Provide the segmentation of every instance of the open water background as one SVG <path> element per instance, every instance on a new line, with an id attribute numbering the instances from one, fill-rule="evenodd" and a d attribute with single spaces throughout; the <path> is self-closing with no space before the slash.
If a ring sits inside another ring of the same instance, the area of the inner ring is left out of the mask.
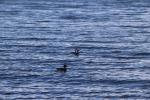
<path id="1" fill-rule="evenodd" d="M 0 0 L 0 100 L 76 100 L 150 100 L 150 24 L 150 0 Z M 68 71 L 65 73 L 56 73 L 54 69 L 63 66 L 64 62 L 68 64 Z M 71 54 L 75 47 L 81 48 L 81 52 L 78 57 Z"/>

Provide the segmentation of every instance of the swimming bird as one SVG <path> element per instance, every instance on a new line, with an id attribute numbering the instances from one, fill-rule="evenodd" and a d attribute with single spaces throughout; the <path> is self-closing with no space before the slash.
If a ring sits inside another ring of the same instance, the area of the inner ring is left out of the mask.
<path id="1" fill-rule="evenodd" d="M 63 68 L 57 68 L 56 71 L 59 72 L 66 72 L 67 70 L 67 66 L 68 65 L 64 64 Z"/>
<path id="2" fill-rule="evenodd" d="M 71 53 L 75 55 L 78 56 L 79 56 L 80 51 L 77 47 L 76 49 L 75 47 L 74 52 Z"/>

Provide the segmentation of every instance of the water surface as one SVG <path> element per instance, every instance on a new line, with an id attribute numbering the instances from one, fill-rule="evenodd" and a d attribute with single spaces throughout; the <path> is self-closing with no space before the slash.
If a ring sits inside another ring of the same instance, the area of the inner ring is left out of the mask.
<path id="1" fill-rule="evenodd" d="M 149 100 L 150 98 L 150 46 L 150 1 L 148 0 L 74 0 L 12 0 L 1 0 L 0 3 L 0 81 L 0 99 L 3 100 L 67 100 L 97 100 L 101 99 L 106 100 Z M 69 67 L 67 73 L 56 73 L 55 69 L 62 66 L 66 62 Z M 77 57 L 71 54 L 75 47 L 81 48 L 81 54 Z"/>

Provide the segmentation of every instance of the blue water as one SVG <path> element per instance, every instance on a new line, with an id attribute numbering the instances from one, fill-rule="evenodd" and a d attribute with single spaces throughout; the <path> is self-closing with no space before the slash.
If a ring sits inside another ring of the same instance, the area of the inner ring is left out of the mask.
<path id="1" fill-rule="evenodd" d="M 0 100 L 150 100 L 150 0 L 0 0 Z M 59 67 L 62 67 L 64 63 L 68 63 L 68 71 L 65 73 L 58 73 L 54 70 Z M 78 57 L 71 54 L 75 47 L 80 48 L 81 52 Z"/>

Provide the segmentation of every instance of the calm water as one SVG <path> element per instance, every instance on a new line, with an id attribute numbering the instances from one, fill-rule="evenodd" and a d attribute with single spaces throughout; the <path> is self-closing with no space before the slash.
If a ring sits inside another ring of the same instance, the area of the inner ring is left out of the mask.
<path id="1" fill-rule="evenodd" d="M 136 100 L 150 100 L 150 25 L 150 0 L 0 0 L 0 100 L 56 100 Z M 68 71 L 65 73 L 56 73 L 54 69 L 63 66 L 64 62 L 68 64 Z M 81 53 L 79 57 L 77 57 L 71 54 L 75 47 L 79 47 L 81 49 Z"/>

